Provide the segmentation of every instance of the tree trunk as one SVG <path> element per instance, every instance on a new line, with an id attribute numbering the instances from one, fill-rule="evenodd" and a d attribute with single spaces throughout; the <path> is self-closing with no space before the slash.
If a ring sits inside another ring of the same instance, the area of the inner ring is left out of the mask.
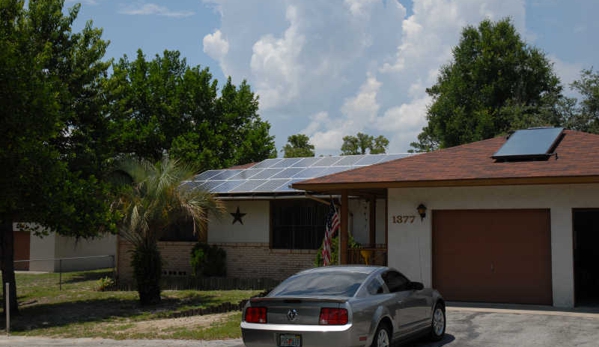
<path id="1" fill-rule="evenodd" d="M 12 219 L 9 214 L 3 214 L 0 218 L 0 253 L 2 276 L 2 280 L 3 298 L 2 303 L 5 313 L 6 311 L 6 283 L 9 283 L 10 301 L 10 310 L 11 316 L 18 315 L 19 313 L 18 308 L 16 283 L 14 265 L 14 234 L 12 224 Z"/>
<path id="2" fill-rule="evenodd" d="M 137 288 L 141 305 L 154 305 L 160 303 L 161 299 L 161 290 L 160 285 L 162 270 L 162 262 L 160 253 L 157 244 L 152 244 L 148 245 L 138 245 L 133 252 L 132 262 L 132 266 L 134 270 L 134 274 L 137 284 Z"/>

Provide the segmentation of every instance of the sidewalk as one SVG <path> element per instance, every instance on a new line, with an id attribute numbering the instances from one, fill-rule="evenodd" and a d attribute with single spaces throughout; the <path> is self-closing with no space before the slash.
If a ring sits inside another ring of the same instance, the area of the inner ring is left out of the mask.
<path id="1" fill-rule="evenodd" d="M 0 336 L 0 346 L 23 347 L 75 347 L 79 346 L 94 347 L 193 347 L 244 347 L 241 339 L 206 341 L 198 340 L 116 340 L 96 338 L 58 339 L 38 337 L 4 336 Z"/>

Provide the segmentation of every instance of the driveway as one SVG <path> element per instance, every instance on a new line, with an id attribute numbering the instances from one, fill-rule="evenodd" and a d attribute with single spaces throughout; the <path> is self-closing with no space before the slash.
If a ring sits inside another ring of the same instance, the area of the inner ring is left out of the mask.
<path id="1" fill-rule="evenodd" d="M 413 347 L 436 347 L 440 346 L 459 347 L 510 347 L 514 346 L 525 347 L 561 347 L 566 346 L 597 347 L 599 339 L 599 309 L 588 312 L 555 311 L 549 307 L 545 310 L 533 309 L 517 309 L 503 308 L 459 307 L 449 305 L 447 312 L 447 332 L 444 340 L 438 342 L 414 341 L 406 346 Z M 71 347 L 75 346 L 100 347 L 243 347 L 241 340 L 202 341 L 180 340 L 126 340 L 120 341 L 105 339 L 62 339 L 11 337 L 1 336 L 0 346 L 23 347 Z"/>

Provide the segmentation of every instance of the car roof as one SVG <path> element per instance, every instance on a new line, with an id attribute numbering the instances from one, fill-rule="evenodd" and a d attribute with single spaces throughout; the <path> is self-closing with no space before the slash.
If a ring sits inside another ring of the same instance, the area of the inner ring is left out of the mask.
<path id="1" fill-rule="evenodd" d="M 375 272 L 381 272 L 390 268 L 383 266 L 361 265 L 335 265 L 331 266 L 318 267 L 306 270 L 300 272 L 300 274 L 315 273 L 320 273 L 337 272 L 335 273 L 344 272 L 355 272 L 367 274 L 371 274 Z"/>

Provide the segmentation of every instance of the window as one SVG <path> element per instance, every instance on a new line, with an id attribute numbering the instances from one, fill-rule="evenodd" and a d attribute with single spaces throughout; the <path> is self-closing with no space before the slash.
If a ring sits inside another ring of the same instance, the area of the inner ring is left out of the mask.
<path id="1" fill-rule="evenodd" d="M 388 288 L 390 292 L 396 292 L 403 291 L 408 289 L 409 280 L 404 276 L 398 272 L 394 271 L 389 271 L 381 275 Z"/>
<path id="2" fill-rule="evenodd" d="M 161 241 L 191 242 L 197 242 L 199 236 L 197 232 L 194 232 L 193 220 L 189 218 L 184 218 L 170 225 L 164 230 L 159 239 Z"/>
<path id="3" fill-rule="evenodd" d="M 329 206 L 312 200 L 304 199 L 295 199 L 293 200 L 275 200 L 271 201 L 271 216 L 272 230 L 271 247 L 274 249 L 318 249 L 321 245 L 324 237 L 326 217 L 329 210 Z"/>
<path id="4" fill-rule="evenodd" d="M 367 286 L 367 290 L 370 295 L 382 294 L 384 291 L 382 284 L 379 280 L 378 278 L 375 278 L 370 281 Z"/>

